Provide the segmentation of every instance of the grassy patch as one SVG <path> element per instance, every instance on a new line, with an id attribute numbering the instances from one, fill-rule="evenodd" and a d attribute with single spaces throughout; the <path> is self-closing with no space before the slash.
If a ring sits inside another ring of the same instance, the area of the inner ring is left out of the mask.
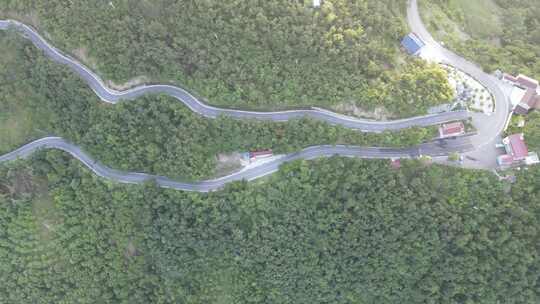
<path id="1" fill-rule="evenodd" d="M 455 10 L 462 12 L 465 29 L 470 33 L 473 38 L 490 38 L 502 34 L 502 25 L 500 19 L 500 7 L 491 0 L 455 0 L 450 2 L 449 6 Z"/>
<path id="2" fill-rule="evenodd" d="M 28 141 L 47 134 L 43 130 L 47 123 L 49 115 L 45 109 L 37 109 L 31 105 L 31 100 L 37 98 L 33 92 L 34 91 L 28 84 L 30 65 L 30 61 L 26 60 L 26 52 L 28 45 L 23 43 L 21 38 L 15 35 L 4 35 L 3 32 L 0 36 L 1 53 L 0 60 L 0 154 L 5 153 L 15 148 Z"/>
<path id="3" fill-rule="evenodd" d="M 5 100 L 0 100 L 0 154 L 8 152 L 28 141 L 47 134 L 48 133 L 40 129 L 40 123 L 41 119 L 37 119 L 38 113 L 34 113 L 32 109 L 21 103 L 19 103 L 15 100 Z M 41 117 L 45 120 L 47 118 Z"/>
<path id="4" fill-rule="evenodd" d="M 54 203 L 53 198 L 49 195 L 47 181 L 43 179 L 34 180 L 35 190 L 35 196 L 32 202 L 33 204 L 32 209 L 38 231 L 39 237 L 42 241 L 48 241 L 52 239 L 52 235 L 56 227 L 60 222 Z"/>
<path id="5" fill-rule="evenodd" d="M 474 1 L 462 0 L 454 0 L 448 1 L 447 7 L 442 7 L 430 1 L 422 0 L 420 3 L 420 12 L 430 31 L 440 40 L 445 40 L 446 36 L 451 36 L 452 38 L 464 41 L 471 38 L 488 39 L 495 38 L 502 34 L 503 25 L 501 21 L 501 8 L 491 0 L 478 0 Z"/>

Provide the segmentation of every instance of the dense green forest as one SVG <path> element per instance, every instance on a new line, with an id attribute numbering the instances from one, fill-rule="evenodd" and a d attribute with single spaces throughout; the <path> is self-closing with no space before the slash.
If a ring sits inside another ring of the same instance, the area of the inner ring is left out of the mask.
<path id="1" fill-rule="evenodd" d="M 523 73 L 540 80 L 540 4 L 538 0 L 515 0 L 511 1 L 503 0 L 420 0 L 421 14 L 432 33 L 440 40 L 459 53 L 480 64 L 488 71 L 499 69 L 512 74 Z"/>
<path id="2" fill-rule="evenodd" d="M 37 154 L 32 161 L 0 165 L 0 303 L 382 303 L 520 303 L 527 304 L 540 302 L 540 183 L 540 166 L 518 173 L 517 182 L 509 188 L 489 173 L 404 162 L 401 170 L 392 170 L 386 161 L 368 161 L 340 158 L 296 162 L 286 165 L 277 173 L 258 183 L 234 183 L 221 192 L 201 194 L 159 189 L 150 183 L 144 186 L 115 184 L 96 177 L 74 160 L 57 150 Z"/>
<path id="3" fill-rule="evenodd" d="M 82 146 L 96 158 L 111 167 L 127 170 L 154 173 L 182 179 L 198 179 L 213 176 L 215 172 L 217 154 L 258 149 L 271 148 L 277 153 L 293 152 L 310 145 L 343 143 L 361 145 L 392 146 L 410 146 L 435 137 L 437 128 L 415 128 L 401 131 L 378 134 L 359 132 L 308 119 L 297 120 L 283 123 L 240 121 L 223 117 L 215 120 L 203 118 L 193 113 L 177 100 L 167 96 L 147 96 L 131 102 L 109 105 L 98 100 L 94 93 L 73 73 L 43 56 L 30 44 L 14 33 L 6 34 L 0 33 L 0 48 L 7 56 L 0 56 L 0 153 L 8 152 L 29 140 L 49 134 L 61 136 Z"/>
<path id="4" fill-rule="evenodd" d="M 344 104 L 357 106 L 367 111 L 382 107 L 397 117 L 411 116 L 425 113 L 428 107 L 447 102 L 453 97 L 443 69 L 410 59 L 404 59 L 398 48 L 400 39 L 407 31 L 404 20 L 405 0 L 326 0 L 320 9 L 314 9 L 310 0 L 242 1 L 171 1 L 167 0 L 149 1 L 116 0 L 112 1 L 72 1 L 0 0 L 0 16 L 15 18 L 33 24 L 60 48 L 72 53 L 105 77 L 119 83 L 140 76 L 148 81 L 171 82 L 180 84 L 217 105 L 261 109 L 280 109 L 302 106 L 318 106 L 333 108 Z"/>

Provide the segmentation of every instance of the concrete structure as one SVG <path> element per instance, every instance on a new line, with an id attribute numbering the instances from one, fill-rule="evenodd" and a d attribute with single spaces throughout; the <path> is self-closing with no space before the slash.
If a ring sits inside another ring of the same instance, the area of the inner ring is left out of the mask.
<path id="1" fill-rule="evenodd" d="M 442 124 L 439 129 L 439 132 L 440 138 L 446 138 L 450 137 L 459 136 L 465 134 L 465 127 L 463 123 L 464 122 L 454 122 L 452 123 Z"/>
<path id="2" fill-rule="evenodd" d="M 321 0 L 313 0 L 313 7 L 315 8 L 319 8 L 321 5 Z"/>
<path id="3" fill-rule="evenodd" d="M 419 37 L 414 33 L 410 33 L 402 39 L 401 44 L 409 54 L 414 55 L 418 55 L 423 47 L 425 46 L 425 42 Z"/>

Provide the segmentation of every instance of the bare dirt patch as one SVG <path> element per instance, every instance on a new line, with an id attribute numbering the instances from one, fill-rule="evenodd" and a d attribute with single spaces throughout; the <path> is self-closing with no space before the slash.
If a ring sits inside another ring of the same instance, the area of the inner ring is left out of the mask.
<path id="1" fill-rule="evenodd" d="M 120 84 L 116 83 L 111 80 L 106 80 L 105 82 L 108 87 L 117 90 L 121 91 L 149 82 L 150 80 L 146 75 L 142 75 L 133 78 L 125 82 Z M 93 70 L 97 70 L 97 63 L 88 53 L 88 49 L 85 47 L 81 47 L 71 51 L 71 55 L 72 54 L 80 61 L 89 67 Z"/>
<path id="2" fill-rule="evenodd" d="M 32 193 L 37 192 L 37 186 L 34 182 L 32 175 L 28 171 L 24 170 L 16 170 L 11 172 L 9 179 L 13 181 L 12 186 L 13 192 L 16 194 Z"/>
<path id="3" fill-rule="evenodd" d="M 343 114 L 357 117 L 362 118 L 366 118 L 384 121 L 390 119 L 395 116 L 383 107 L 378 107 L 371 111 L 364 110 L 353 103 L 342 103 L 333 107 L 333 110 Z"/>
<path id="4" fill-rule="evenodd" d="M 131 79 L 124 83 L 120 84 L 114 83 L 113 81 L 109 80 L 106 81 L 106 85 L 111 88 L 115 90 L 120 90 L 120 91 L 128 89 L 145 83 L 149 82 L 149 78 L 148 77 L 143 75 L 144 76 L 138 76 Z"/>
<path id="5" fill-rule="evenodd" d="M 134 241 L 129 241 L 127 245 L 124 253 L 124 257 L 126 258 L 133 257 L 139 255 L 139 253 L 133 242 Z"/>
<path id="6" fill-rule="evenodd" d="M 228 154 L 218 154 L 216 158 L 217 162 L 215 171 L 216 173 L 216 177 L 224 176 L 236 171 L 242 168 L 241 157 L 240 153 L 235 152 Z"/>
<path id="7" fill-rule="evenodd" d="M 71 51 L 72 54 L 80 61 L 89 67 L 93 69 L 95 69 L 97 65 L 96 62 L 89 57 L 87 48 L 85 47 L 81 47 Z"/>

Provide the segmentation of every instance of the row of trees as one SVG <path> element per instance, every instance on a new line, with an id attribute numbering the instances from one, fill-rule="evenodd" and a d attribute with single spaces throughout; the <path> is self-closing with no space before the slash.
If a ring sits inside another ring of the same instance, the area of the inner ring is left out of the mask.
<path id="1" fill-rule="evenodd" d="M 296 162 L 283 166 L 279 172 L 260 184 L 238 182 L 217 193 L 199 194 L 159 189 L 151 184 L 142 186 L 113 184 L 96 177 L 74 160 L 57 150 L 38 154 L 31 162 L 0 166 L 0 281 L 0 301 L 8 303 L 209 303 L 424 303 L 538 303 L 540 299 L 540 257 L 538 243 L 540 228 L 540 184 L 540 166 L 521 172 L 508 194 L 501 183 L 489 173 L 422 165 L 416 162 L 404 162 L 401 170 L 394 170 L 384 161 L 367 161 L 339 158 Z M 45 219 L 35 208 L 46 195 L 52 196 L 51 215 Z M 44 176 L 49 180 L 49 194 L 35 192 Z"/>
<path id="2" fill-rule="evenodd" d="M 277 153 L 286 153 L 296 151 L 307 146 L 319 144 L 345 144 L 387 146 L 410 146 L 435 137 L 435 128 L 414 128 L 397 132 L 386 132 L 381 134 L 363 133 L 313 120 L 303 119 L 282 123 L 235 120 L 223 117 L 214 120 L 201 117 L 193 113 L 176 99 L 166 96 L 151 95 L 136 100 L 113 105 L 102 103 L 88 87 L 73 73 L 42 56 L 30 45 L 14 34 L 0 37 L 9 50 L 13 44 L 16 52 L 9 51 L 14 57 L 4 69 L 0 69 L 0 77 L 14 79 L 0 87 L 0 93 L 4 98 L 0 103 L 25 108 L 32 114 L 33 127 L 65 138 L 81 145 L 97 159 L 112 167 L 126 170 L 141 171 L 186 179 L 197 179 L 213 176 L 216 163 L 216 154 L 270 148 Z M 6 152 L 29 140 L 32 136 L 23 138 L 13 145 L 4 147 Z M 17 113 L 8 111 L 6 118 Z M 5 124 L 6 131 L 12 127 Z"/>
<path id="3" fill-rule="evenodd" d="M 399 39 L 407 32 L 404 20 L 405 0 L 326 0 L 320 9 L 313 9 L 311 1 L 261 1 L 257 3 L 246 1 L 174 1 L 162 0 L 149 2 L 141 1 L 53 1 L 18 0 L 0 2 L 0 12 L 16 12 L 18 19 L 27 14 L 37 17 L 24 20 L 34 24 L 51 38 L 61 49 L 73 52 L 107 78 L 121 83 L 141 74 L 153 81 L 178 83 L 206 98 L 213 104 L 236 107 L 272 109 L 305 106 L 333 107 L 341 103 L 352 103 L 366 110 L 382 107 L 400 117 L 424 113 L 429 106 L 447 102 L 452 94 L 445 77 L 439 77 L 442 70 L 412 62 L 404 63 L 399 58 Z M 402 86 L 396 79 L 410 79 L 415 85 Z"/>

